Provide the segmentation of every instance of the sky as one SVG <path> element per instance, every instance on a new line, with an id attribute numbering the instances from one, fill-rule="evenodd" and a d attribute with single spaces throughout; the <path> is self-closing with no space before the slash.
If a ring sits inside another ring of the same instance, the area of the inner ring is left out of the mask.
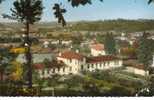
<path id="1" fill-rule="evenodd" d="M 103 3 L 98 0 L 92 0 L 92 5 L 81 6 L 73 8 L 70 3 L 66 2 L 69 0 L 43 0 L 43 4 L 44 8 L 42 17 L 41 21 L 43 22 L 47 22 L 56 21 L 55 17 L 54 17 L 52 8 L 54 4 L 54 3 L 59 2 L 57 3 L 62 3 L 62 7 L 67 9 L 67 13 L 63 15 L 65 16 L 66 21 L 74 21 L 91 20 L 97 20 L 116 19 L 120 18 L 127 19 L 154 19 L 154 3 L 149 5 L 147 3 L 148 0 L 104 0 L 104 2 Z M 12 4 L 14 0 L 7 0 L 1 4 L 0 7 L 0 14 L 7 13 L 7 14 L 11 14 L 10 10 L 13 6 Z M 10 20 L 6 19 L 4 19 L 0 17 L 0 21 L 3 22 L 10 22 Z"/>

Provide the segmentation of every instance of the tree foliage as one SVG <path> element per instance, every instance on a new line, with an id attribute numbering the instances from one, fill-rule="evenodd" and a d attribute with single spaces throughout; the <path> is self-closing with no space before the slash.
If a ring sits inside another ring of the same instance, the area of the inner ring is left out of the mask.
<path id="1" fill-rule="evenodd" d="M 0 3 L 3 3 L 1 2 L 5 0 L 0 0 Z"/>
<path id="2" fill-rule="evenodd" d="M 150 3 L 154 2 L 154 0 L 149 0 L 148 3 L 148 4 L 152 4 Z"/>
<path id="3" fill-rule="evenodd" d="M 70 28 L 71 30 L 76 31 L 109 31 L 124 32 L 136 32 L 140 31 L 153 30 L 154 26 L 154 20 L 130 20 L 118 19 L 116 20 L 112 20 L 96 21 L 87 22 L 85 21 L 79 22 L 75 24 L 71 27 Z"/>
<path id="4" fill-rule="evenodd" d="M 12 4 L 14 5 L 14 9 L 11 9 L 12 13 L 12 17 L 15 18 L 20 22 L 24 22 L 28 21 L 30 24 L 34 24 L 32 23 L 39 21 L 41 19 L 42 9 L 43 11 L 42 1 L 40 0 L 17 0 Z"/>
<path id="5" fill-rule="evenodd" d="M 22 79 L 23 69 L 22 64 L 19 63 L 15 61 L 12 61 L 10 71 L 11 71 L 11 75 L 10 76 L 11 80 L 18 81 Z"/>
<path id="6" fill-rule="evenodd" d="M 9 52 L 9 49 L 3 49 L 5 48 L 2 49 L 1 47 L 0 52 L 0 75 L 1 73 L 0 77 L 1 75 L 1 80 L 3 80 L 3 77 L 4 73 L 5 73 L 9 70 L 7 70 L 11 62 L 15 57 L 15 55 Z"/>
<path id="7" fill-rule="evenodd" d="M 70 4 L 74 7 L 76 7 L 80 5 L 92 4 L 92 0 L 69 0 L 67 1 L 72 3 Z M 104 0 L 98 0 L 102 2 Z"/>
<path id="8" fill-rule="evenodd" d="M 64 26 L 66 25 L 66 22 L 64 18 L 63 13 L 66 13 L 66 9 L 64 9 L 60 8 L 60 5 L 56 3 L 53 8 L 53 10 L 55 10 L 54 14 L 57 19 L 58 17 L 58 23 L 61 23 L 63 27 Z"/>
<path id="9" fill-rule="evenodd" d="M 151 41 L 152 40 L 148 39 L 148 33 L 143 33 L 142 37 L 140 37 L 138 51 L 137 49 L 138 54 L 137 52 L 138 60 L 140 63 L 145 64 L 143 65 L 147 68 L 144 69 L 149 69 L 150 64 L 151 66 L 152 60 L 152 55 L 153 51 L 152 53 L 153 47 L 149 45 L 151 45 Z"/>
<path id="10" fill-rule="evenodd" d="M 105 51 L 109 54 L 115 54 L 116 52 L 116 45 L 114 37 L 112 33 L 107 33 L 105 37 L 104 46 L 105 44 Z"/>

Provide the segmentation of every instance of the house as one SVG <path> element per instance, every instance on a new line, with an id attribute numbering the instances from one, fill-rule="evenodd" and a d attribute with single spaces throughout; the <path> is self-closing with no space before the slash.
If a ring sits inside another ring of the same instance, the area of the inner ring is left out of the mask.
<path id="1" fill-rule="evenodd" d="M 44 41 L 43 46 L 44 48 L 48 48 L 48 47 L 50 43 L 48 41 Z"/>
<path id="2" fill-rule="evenodd" d="M 48 59 L 50 62 L 52 60 L 54 55 L 53 54 L 43 53 L 45 54 L 41 53 L 43 54 L 32 54 L 33 59 L 33 63 L 41 63 L 46 59 Z M 19 54 L 16 59 L 16 61 L 22 63 L 26 63 L 26 59 L 25 54 Z"/>
<path id="3" fill-rule="evenodd" d="M 154 67 L 154 54 L 153 57 L 152 67 Z"/>
<path id="4" fill-rule="evenodd" d="M 68 46 L 73 42 L 70 40 L 66 41 L 62 41 L 61 44 L 64 45 Z"/>
<path id="5" fill-rule="evenodd" d="M 105 55 L 106 54 L 104 46 L 104 44 L 96 43 L 94 44 L 93 44 L 90 46 L 91 50 L 91 55 L 94 56 Z"/>
<path id="6" fill-rule="evenodd" d="M 111 69 L 121 67 L 123 63 L 122 64 L 122 60 L 114 56 L 108 55 L 102 55 L 100 56 L 99 56 L 95 57 L 97 56 L 93 57 L 87 57 L 86 62 L 86 67 L 83 68 L 83 70 L 95 71 L 96 69 L 101 70 Z"/>
<path id="7" fill-rule="evenodd" d="M 52 43 L 51 44 L 55 45 L 60 44 L 60 41 L 58 40 L 54 40 L 50 42 Z"/>
<path id="8" fill-rule="evenodd" d="M 57 57 L 57 62 L 59 62 L 63 63 L 63 67 L 58 67 L 60 66 L 55 67 L 55 65 L 51 66 L 55 68 L 47 69 L 39 70 L 40 77 L 52 77 L 53 74 L 65 75 L 72 74 L 78 74 L 82 71 L 84 70 L 89 71 L 95 71 L 96 69 L 103 70 L 115 68 L 121 67 L 122 65 L 122 60 L 121 60 L 118 58 L 114 56 L 105 55 L 88 57 L 84 56 L 81 54 L 77 52 L 69 51 L 65 51 L 61 53 L 60 52 L 58 56 Z"/>
<path id="9" fill-rule="evenodd" d="M 57 58 L 58 61 L 61 61 L 71 68 L 73 74 L 79 73 L 77 72 L 81 69 L 79 68 L 85 64 L 85 57 L 79 53 L 71 51 L 66 51 L 62 53 L 59 53 L 59 56 Z"/>
<path id="10" fill-rule="evenodd" d="M 144 76 L 149 75 L 149 71 L 146 71 L 144 66 L 140 64 L 140 65 L 129 66 L 128 65 L 126 70 L 131 73 L 132 73 Z"/>
<path id="11" fill-rule="evenodd" d="M 149 75 L 149 71 L 146 71 L 146 70 L 143 64 L 139 64 L 137 61 L 133 60 L 126 60 L 128 61 L 124 61 L 124 66 L 126 66 L 126 71 L 134 74 L 143 75 L 141 76 Z"/>
<path id="12" fill-rule="evenodd" d="M 52 60 L 49 64 L 51 65 L 47 67 L 46 66 L 46 65 L 41 63 L 33 64 L 33 66 L 38 73 L 40 78 L 53 78 L 51 77 L 55 74 L 63 75 L 66 75 L 70 73 L 71 73 L 70 68 L 66 66 L 63 62 L 60 62 L 56 60 Z"/>

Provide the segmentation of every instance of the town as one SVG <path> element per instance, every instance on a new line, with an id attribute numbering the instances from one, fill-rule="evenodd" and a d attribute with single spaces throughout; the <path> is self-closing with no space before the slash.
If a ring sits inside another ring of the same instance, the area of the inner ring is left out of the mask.
<path id="1" fill-rule="evenodd" d="M 151 45 L 153 45 L 154 37 L 153 31 L 141 32 L 132 32 L 128 33 L 124 32 L 120 32 L 118 33 L 114 31 L 103 32 L 99 31 L 90 31 L 92 32 L 84 31 L 77 31 L 79 32 L 74 31 L 70 32 L 70 31 L 65 29 L 61 30 L 60 34 L 54 36 L 55 32 L 50 32 L 45 34 L 39 35 L 41 34 L 35 34 L 38 32 L 37 29 L 33 30 L 32 28 L 32 39 L 33 43 L 32 46 L 33 68 L 34 74 L 38 78 L 33 80 L 44 80 L 44 82 L 47 80 L 51 80 L 58 75 L 64 81 L 68 79 L 73 75 L 81 77 L 85 74 L 82 73 L 100 73 L 102 70 L 102 73 L 111 72 L 118 75 L 123 75 L 131 78 L 135 78 L 143 81 L 143 78 L 146 81 L 145 77 L 149 76 L 153 72 L 154 64 L 154 55 L 152 55 L 153 59 L 149 66 L 150 70 L 147 70 L 143 64 L 138 62 L 138 57 L 137 51 L 139 47 L 140 43 L 140 39 L 144 34 L 148 34 L 147 39 L 151 41 Z M 5 52 L 8 50 L 9 54 L 15 55 L 13 59 L 11 64 L 17 67 L 14 73 L 10 76 L 9 72 L 5 72 L 3 76 L 1 73 L 1 80 L 7 80 L 10 78 L 14 78 L 14 80 L 20 80 L 23 72 L 23 66 L 25 66 L 26 60 L 24 53 L 25 51 L 24 45 L 21 41 L 21 37 L 24 38 L 24 35 L 18 33 L 10 37 L 10 35 L 6 33 L 1 35 L 1 47 L 8 49 L 1 52 Z M 24 29 L 22 27 L 19 32 L 24 33 Z M 34 86 L 37 85 L 35 82 Z"/>
<path id="2" fill-rule="evenodd" d="M 9 96 L 17 97 L 15 96 L 42 97 L 48 96 L 57 97 L 143 97 L 141 96 L 150 97 L 154 96 L 154 15 L 153 11 L 154 7 L 153 4 L 154 0 L 85 0 L 11 0 L 0 0 L 0 76 L 0 96 L 4 97 Z"/>

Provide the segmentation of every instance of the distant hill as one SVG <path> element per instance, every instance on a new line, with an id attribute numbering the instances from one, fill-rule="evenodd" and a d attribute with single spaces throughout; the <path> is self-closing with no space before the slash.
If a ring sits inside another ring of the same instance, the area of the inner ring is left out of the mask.
<path id="1" fill-rule="evenodd" d="M 41 32 L 49 32 L 54 30 L 59 31 L 64 29 L 68 29 L 72 31 L 113 31 L 122 32 L 120 31 L 126 32 L 130 32 L 147 31 L 154 30 L 154 20 L 144 20 L 146 19 L 132 20 L 118 19 L 116 20 L 107 20 L 101 21 L 103 20 L 97 21 L 85 21 L 71 22 L 67 22 L 67 27 L 62 28 L 61 24 L 57 24 L 57 22 L 45 22 L 35 23 L 37 24 L 33 25 L 33 28 L 37 29 Z M 19 23 L 0 23 L 0 31 L 7 30 L 5 31 L 10 31 L 14 30 L 15 31 L 19 31 L 23 26 L 23 24 Z"/>
<path id="2" fill-rule="evenodd" d="M 129 32 L 144 31 L 154 30 L 154 20 L 142 20 L 144 19 L 136 20 L 129 20 L 119 19 L 117 20 L 113 20 L 97 21 L 86 21 L 78 22 L 71 27 L 72 30 L 81 31 L 81 30 L 84 31 L 118 31 L 122 32 L 120 31 Z"/>

